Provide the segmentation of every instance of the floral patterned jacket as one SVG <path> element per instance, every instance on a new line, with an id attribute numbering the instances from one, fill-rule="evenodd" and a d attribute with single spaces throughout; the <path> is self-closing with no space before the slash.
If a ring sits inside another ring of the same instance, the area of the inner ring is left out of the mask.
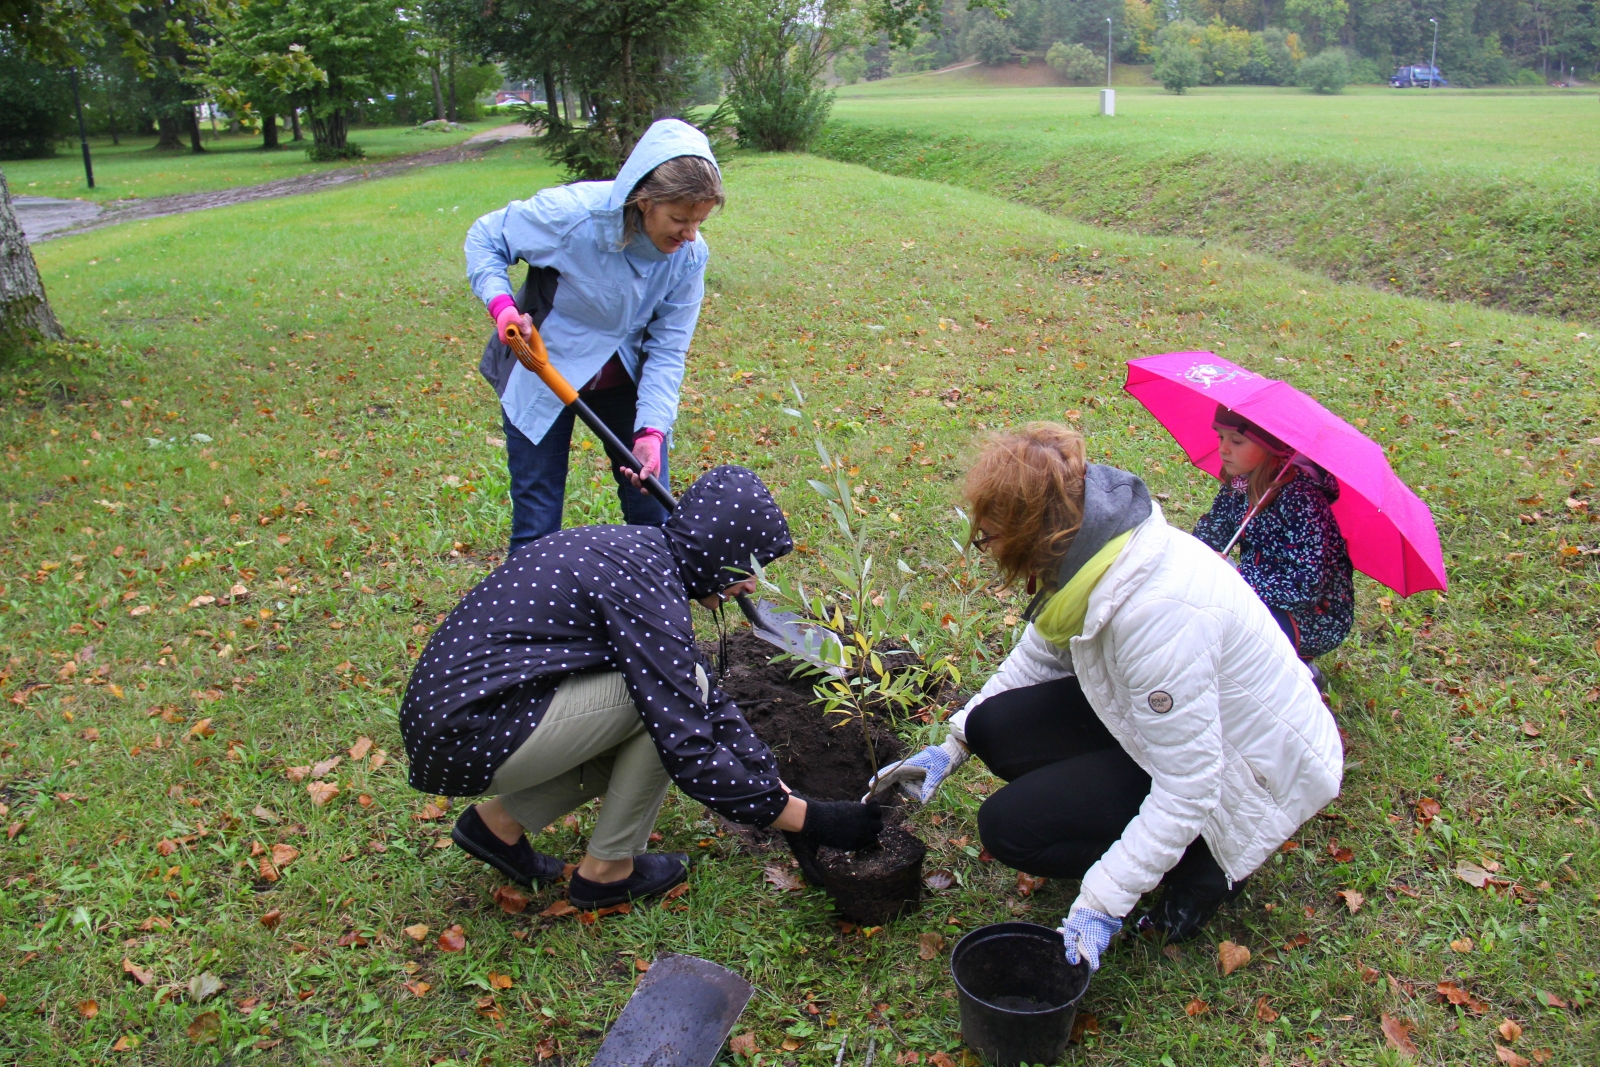
<path id="1" fill-rule="evenodd" d="M 1340 493 L 1337 481 L 1325 472 L 1298 467 L 1296 475 L 1252 521 L 1239 541 L 1239 574 L 1269 607 L 1287 612 L 1298 627 L 1302 657 L 1322 656 L 1342 643 L 1353 625 L 1352 567 L 1345 541 L 1330 507 Z M 1233 536 L 1248 509 L 1247 482 L 1242 476 L 1225 481 L 1208 513 L 1198 521 L 1193 535 L 1219 552 Z"/>

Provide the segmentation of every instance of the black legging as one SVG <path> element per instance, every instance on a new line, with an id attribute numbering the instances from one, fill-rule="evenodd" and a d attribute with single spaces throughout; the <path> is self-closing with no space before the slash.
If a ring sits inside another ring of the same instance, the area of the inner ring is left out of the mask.
<path id="1" fill-rule="evenodd" d="M 968 746 L 994 774 L 1009 783 L 984 801 L 978 818 L 981 841 L 991 854 L 1011 867 L 1038 876 L 1080 879 L 1122 834 L 1150 791 L 1151 780 L 1110 734 L 1087 701 L 1075 676 L 1006 691 L 984 701 L 971 712 L 964 727 Z M 1227 894 L 1229 881 L 1199 836 L 1162 881 L 1170 888 L 1178 885 L 1200 894 Z"/>

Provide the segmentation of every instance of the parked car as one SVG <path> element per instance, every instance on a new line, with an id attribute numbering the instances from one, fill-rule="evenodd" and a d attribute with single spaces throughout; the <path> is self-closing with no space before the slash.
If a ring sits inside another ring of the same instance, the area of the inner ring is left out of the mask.
<path id="1" fill-rule="evenodd" d="M 1440 73 L 1438 68 L 1426 65 L 1399 66 L 1388 82 L 1393 87 L 1398 88 L 1429 87 L 1448 87 L 1449 83 Z"/>

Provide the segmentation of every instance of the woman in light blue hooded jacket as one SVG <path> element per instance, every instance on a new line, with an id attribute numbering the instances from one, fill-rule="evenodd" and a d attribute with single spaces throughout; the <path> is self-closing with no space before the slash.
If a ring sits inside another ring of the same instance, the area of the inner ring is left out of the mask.
<path id="1" fill-rule="evenodd" d="M 501 399 L 513 504 L 511 550 L 560 529 L 573 415 L 538 378 L 520 365 L 504 342 L 508 324 L 539 328 L 554 365 L 620 439 L 631 442 L 646 471 L 668 480 L 666 445 L 677 414 L 680 386 L 703 295 L 708 248 L 698 228 L 724 200 L 719 168 L 703 133 L 678 119 L 656 121 L 637 143 L 615 180 L 576 183 L 548 189 L 477 219 L 465 239 L 466 270 L 473 289 L 496 322 L 497 332 L 487 345 L 480 368 Z M 618 493 L 627 523 L 662 525 L 666 510 L 643 491 L 638 476 L 617 468 Z M 527 281 L 514 299 L 507 271 L 520 259 L 530 266 Z"/>

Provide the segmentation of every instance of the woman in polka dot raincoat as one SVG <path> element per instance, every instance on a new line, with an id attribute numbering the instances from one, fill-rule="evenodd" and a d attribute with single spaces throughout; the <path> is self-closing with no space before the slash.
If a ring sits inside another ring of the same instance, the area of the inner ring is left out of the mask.
<path id="1" fill-rule="evenodd" d="M 400 714 L 413 788 L 437 795 L 493 795 L 463 812 L 451 835 L 458 846 L 524 886 L 559 881 L 564 862 L 534 850 L 526 838 L 592 798 L 605 797 L 584 858 L 569 880 L 569 900 L 581 908 L 603 907 L 660 893 L 686 879 L 687 856 L 644 852 L 668 783 L 733 821 L 798 832 L 819 844 L 855 849 L 875 840 L 882 823 L 877 805 L 810 801 L 792 795 L 779 779 L 775 759 L 716 683 L 695 644 L 689 601 L 712 607 L 754 587 L 752 556 L 764 565 L 790 552 L 792 543 L 783 513 L 755 473 L 728 465 L 706 473 L 687 491 L 665 526 L 605 525 L 564 529 L 524 545 L 467 595 L 433 635 L 413 671 Z"/>

